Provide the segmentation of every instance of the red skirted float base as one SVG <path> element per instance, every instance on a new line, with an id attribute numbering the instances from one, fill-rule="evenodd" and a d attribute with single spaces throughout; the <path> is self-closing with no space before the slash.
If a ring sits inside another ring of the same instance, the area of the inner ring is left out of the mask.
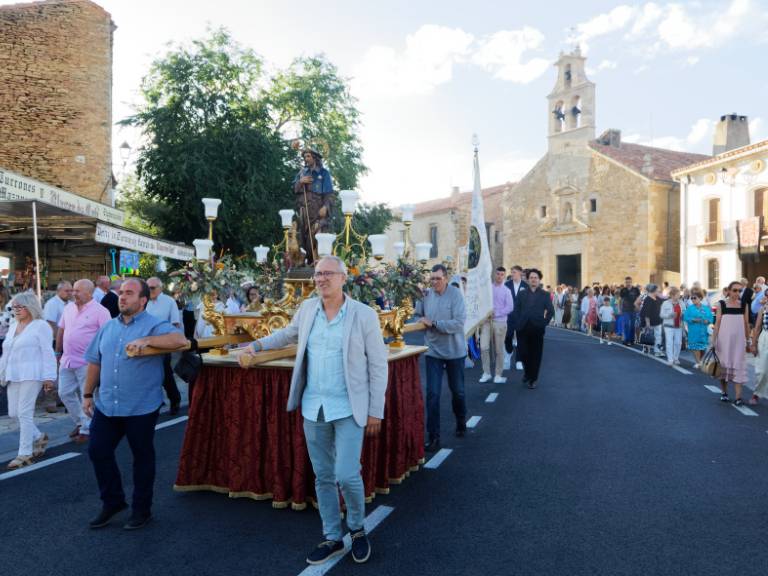
<path id="1" fill-rule="evenodd" d="M 291 504 L 294 509 L 303 509 L 308 501 L 314 501 L 314 478 L 305 442 L 300 411 L 286 412 L 291 370 L 282 368 L 264 368 L 250 369 L 204 366 L 195 384 L 175 488 L 179 491 L 208 490 L 225 493 L 232 497 L 249 497 L 255 499 L 272 499 L 274 508 L 283 508 Z M 390 483 L 399 483 L 424 460 L 424 413 L 417 355 L 390 361 L 385 411 L 381 434 L 375 437 L 366 437 L 362 457 L 362 469 L 367 502 L 378 493 L 388 493 Z"/>

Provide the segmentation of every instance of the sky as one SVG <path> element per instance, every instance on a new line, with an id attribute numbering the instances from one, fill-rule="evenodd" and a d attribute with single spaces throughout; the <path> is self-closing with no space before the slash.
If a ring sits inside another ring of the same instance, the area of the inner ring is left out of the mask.
<path id="1" fill-rule="evenodd" d="M 750 117 L 752 141 L 768 138 L 768 81 L 762 56 L 768 49 L 768 0 L 717 0 L 693 2 L 648 2 L 632 4 L 604 1 L 500 2 L 496 0 L 389 0 L 385 3 L 354 0 L 216 0 L 95 0 L 111 13 L 114 23 L 113 118 L 115 122 L 129 115 L 138 101 L 138 88 L 152 60 L 167 51 L 169 42 L 182 43 L 205 35 L 207 27 L 225 27 L 238 42 L 257 51 L 274 70 L 288 65 L 297 56 L 324 53 L 348 80 L 362 115 L 361 139 L 369 172 L 358 185 L 364 201 L 394 205 L 446 196 L 454 185 L 468 191 L 472 184 L 472 135 L 478 134 L 483 187 L 519 180 L 546 151 L 547 95 L 555 84 L 554 64 L 561 50 L 570 51 L 578 44 L 587 57 L 587 75 L 596 85 L 597 135 L 609 128 L 621 128 L 623 140 L 692 152 L 711 153 L 713 124 L 721 115 L 733 112 Z M 120 174 L 122 166 L 117 149 L 125 140 L 135 149 L 139 144 L 136 133 L 114 126 L 115 171 Z"/>

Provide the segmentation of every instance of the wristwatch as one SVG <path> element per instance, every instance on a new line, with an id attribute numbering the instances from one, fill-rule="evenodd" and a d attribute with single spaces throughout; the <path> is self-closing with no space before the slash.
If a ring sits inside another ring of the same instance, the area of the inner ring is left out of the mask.
<path id="1" fill-rule="evenodd" d="M 84 393 L 83 396 L 83 398 L 88 399 L 92 399 L 93 397 L 93 393 Z"/>

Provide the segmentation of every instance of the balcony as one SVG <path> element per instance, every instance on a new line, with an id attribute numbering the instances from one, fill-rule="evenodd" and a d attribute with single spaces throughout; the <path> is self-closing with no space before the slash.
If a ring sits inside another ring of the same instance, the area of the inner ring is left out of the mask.
<path id="1" fill-rule="evenodd" d="M 689 235 L 689 244 L 695 237 L 695 244 L 698 246 L 707 246 L 736 243 L 737 237 L 736 227 L 734 222 L 725 222 L 717 221 L 691 226 L 688 231 Z"/>

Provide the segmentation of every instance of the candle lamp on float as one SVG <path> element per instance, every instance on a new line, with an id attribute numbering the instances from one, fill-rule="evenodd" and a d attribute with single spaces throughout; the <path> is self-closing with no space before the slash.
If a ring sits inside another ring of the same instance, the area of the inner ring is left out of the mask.
<path id="1" fill-rule="evenodd" d="M 356 208 L 356 204 L 359 198 L 359 194 L 353 190 L 343 190 L 338 193 L 342 204 L 342 211 L 344 215 L 344 227 L 341 233 L 335 236 L 335 245 L 333 250 L 333 254 L 338 256 L 347 262 L 354 248 L 358 248 L 364 260 L 366 259 L 366 253 L 365 244 L 367 237 L 357 232 L 352 225 L 352 221 Z"/>
<path id="2" fill-rule="evenodd" d="M 410 254 L 410 245 L 412 244 L 410 231 L 414 219 L 415 205 L 411 204 L 405 204 L 401 206 L 401 220 L 405 228 L 405 233 L 403 243 L 403 249 L 400 257 L 407 258 Z"/>

